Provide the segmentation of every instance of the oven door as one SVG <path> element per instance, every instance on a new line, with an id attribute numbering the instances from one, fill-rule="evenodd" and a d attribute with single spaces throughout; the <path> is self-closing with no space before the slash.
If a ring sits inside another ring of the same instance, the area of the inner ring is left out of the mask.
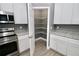
<path id="1" fill-rule="evenodd" d="M 16 34 L 13 32 L 3 32 L 1 33 L 0 31 L 0 37 L 8 36 Z"/>
<path id="2" fill-rule="evenodd" d="M 17 41 L 15 41 L 1 45 L 0 46 L 0 56 L 13 55 L 17 55 L 18 54 Z"/>
<path id="3" fill-rule="evenodd" d="M 0 15 L 0 23 L 8 23 L 7 15 L 1 14 Z"/>

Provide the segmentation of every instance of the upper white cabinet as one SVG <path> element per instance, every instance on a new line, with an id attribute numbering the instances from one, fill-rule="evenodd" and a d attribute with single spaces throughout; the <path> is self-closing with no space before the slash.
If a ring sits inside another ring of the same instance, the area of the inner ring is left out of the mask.
<path id="1" fill-rule="evenodd" d="M 67 43 L 66 39 L 62 40 L 64 39 L 60 38 L 56 40 L 56 44 L 57 50 L 58 51 L 63 54 L 66 55 L 67 55 Z"/>
<path id="2" fill-rule="evenodd" d="M 15 24 L 27 24 L 27 4 L 25 3 L 15 3 L 13 4 L 14 8 L 14 14 Z"/>
<path id="3" fill-rule="evenodd" d="M 75 3 L 73 7 L 73 11 L 72 20 L 72 24 L 79 24 L 79 3 Z"/>
<path id="4" fill-rule="evenodd" d="M 13 12 L 13 3 L 0 3 L 0 10 L 2 11 Z"/>
<path id="5" fill-rule="evenodd" d="M 70 3 L 57 3 L 56 5 L 55 3 L 55 7 L 54 20 L 54 24 L 71 24 L 72 14 L 73 4 L 72 3 L 68 4 Z"/>
<path id="6" fill-rule="evenodd" d="M 72 13 L 73 5 L 72 3 L 66 3 L 62 4 L 63 6 L 61 13 L 62 11 L 61 15 L 62 13 L 61 19 L 61 23 L 64 24 L 71 24 L 72 17 Z"/>
<path id="7" fill-rule="evenodd" d="M 54 24 L 61 24 L 62 11 L 63 5 L 64 4 L 57 3 L 55 4 L 54 15 Z"/>

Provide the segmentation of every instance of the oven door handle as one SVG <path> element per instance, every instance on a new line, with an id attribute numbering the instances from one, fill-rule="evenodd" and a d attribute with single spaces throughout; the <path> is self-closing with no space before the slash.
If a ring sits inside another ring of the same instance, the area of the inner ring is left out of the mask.
<path id="1" fill-rule="evenodd" d="M 0 42 L 0 45 L 3 45 L 9 43 L 16 41 L 18 40 L 16 39 L 17 40 L 12 40 L 8 41 Z"/>

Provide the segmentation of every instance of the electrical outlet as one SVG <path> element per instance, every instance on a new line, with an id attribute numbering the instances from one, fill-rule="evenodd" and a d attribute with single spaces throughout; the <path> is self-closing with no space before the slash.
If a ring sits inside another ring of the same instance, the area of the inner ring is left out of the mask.
<path id="1" fill-rule="evenodd" d="M 56 29 L 60 29 L 59 25 L 58 27 L 57 25 Z"/>
<path id="2" fill-rule="evenodd" d="M 20 26 L 19 28 L 22 29 L 24 27 Z"/>

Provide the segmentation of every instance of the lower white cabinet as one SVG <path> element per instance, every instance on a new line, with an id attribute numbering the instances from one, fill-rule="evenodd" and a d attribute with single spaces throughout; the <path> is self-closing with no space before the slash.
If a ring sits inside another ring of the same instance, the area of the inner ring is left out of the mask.
<path id="1" fill-rule="evenodd" d="M 56 35 L 50 35 L 50 48 L 51 48 L 59 52 L 60 53 L 62 53 L 64 55 L 75 56 L 79 56 L 79 40 L 72 39 L 60 36 Z"/>
<path id="2" fill-rule="evenodd" d="M 79 46 L 73 45 L 75 46 L 71 45 L 68 47 L 68 55 L 71 56 L 79 56 Z"/>
<path id="3" fill-rule="evenodd" d="M 65 55 L 68 53 L 66 53 L 67 49 L 67 41 L 62 39 L 65 39 L 58 36 L 52 35 L 50 35 L 50 47 L 55 50 Z"/>
<path id="4" fill-rule="evenodd" d="M 50 40 L 51 38 L 50 43 L 50 47 L 55 50 L 56 50 L 56 42 L 55 38 L 51 35 L 50 36 Z"/>
<path id="5" fill-rule="evenodd" d="M 57 51 L 58 51 L 63 54 L 66 55 L 67 55 L 67 42 L 63 40 L 58 39 L 57 41 L 56 39 Z"/>
<path id="6" fill-rule="evenodd" d="M 79 56 L 79 41 L 78 40 L 75 40 L 71 41 L 70 43 L 70 40 L 68 46 L 67 55 L 72 56 Z"/>
<path id="7" fill-rule="evenodd" d="M 29 42 L 28 35 L 23 35 L 25 36 L 20 36 L 18 37 L 18 41 L 19 45 L 18 43 L 19 47 L 19 51 L 20 53 L 28 49 L 29 49 Z"/>

